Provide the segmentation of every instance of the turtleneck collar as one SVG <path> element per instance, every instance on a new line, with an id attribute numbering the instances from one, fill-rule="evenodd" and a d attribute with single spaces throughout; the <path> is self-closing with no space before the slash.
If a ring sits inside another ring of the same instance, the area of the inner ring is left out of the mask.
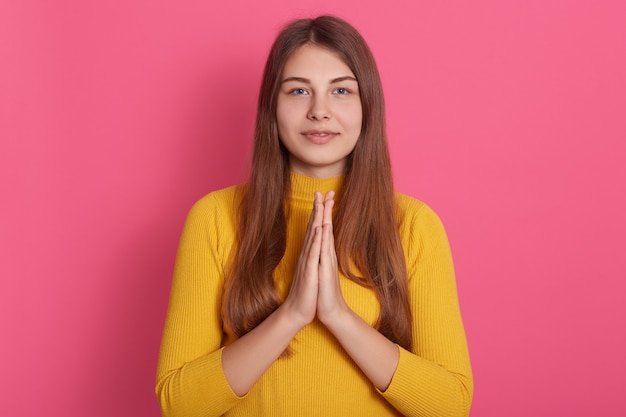
<path id="1" fill-rule="evenodd" d="M 291 189 L 291 197 L 293 201 L 313 202 L 314 196 L 314 191 L 321 191 L 323 196 L 324 195 L 331 190 L 335 191 L 335 201 L 337 202 L 341 199 L 344 176 L 322 179 L 317 179 L 293 172 L 290 173 Z"/>

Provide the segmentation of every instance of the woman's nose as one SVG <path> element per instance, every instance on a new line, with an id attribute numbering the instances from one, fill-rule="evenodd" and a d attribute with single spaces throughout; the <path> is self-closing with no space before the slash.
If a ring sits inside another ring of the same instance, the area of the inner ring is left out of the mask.
<path id="1" fill-rule="evenodd" d="M 308 113 L 307 117 L 311 120 L 319 121 L 322 120 L 326 120 L 330 119 L 330 112 L 329 108 L 325 99 L 321 97 L 317 97 L 312 99 L 311 106 Z"/>

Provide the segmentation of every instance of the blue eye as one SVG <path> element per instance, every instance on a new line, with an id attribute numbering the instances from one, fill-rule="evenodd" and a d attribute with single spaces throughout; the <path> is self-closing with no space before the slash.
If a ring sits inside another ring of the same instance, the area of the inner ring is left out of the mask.
<path id="1" fill-rule="evenodd" d="M 350 93 L 350 91 L 348 89 L 344 88 L 338 88 L 334 90 L 335 93 L 341 95 L 345 95 Z"/>
<path id="2" fill-rule="evenodd" d="M 302 88 L 296 88 L 291 91 L 292 94 L 297 95 L 301 95 L 308 94 L 306 90 Z"/>

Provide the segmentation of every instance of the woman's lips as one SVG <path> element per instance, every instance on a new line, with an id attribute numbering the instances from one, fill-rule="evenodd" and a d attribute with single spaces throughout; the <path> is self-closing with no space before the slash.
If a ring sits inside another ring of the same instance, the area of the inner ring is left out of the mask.
<path id="1" fill-rule="evenodd" d="M 327 143 L 339 134 L 331 131 L 323 130 L 310 130 L 308 131 L 302 132 L 302 135 L 306 137 L 310 141 L 316 144 L 323 144 Z"/>

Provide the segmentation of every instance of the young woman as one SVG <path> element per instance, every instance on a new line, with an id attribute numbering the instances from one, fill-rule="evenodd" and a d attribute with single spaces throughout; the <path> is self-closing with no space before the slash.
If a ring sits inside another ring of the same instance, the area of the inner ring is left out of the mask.
<path id="1" fill-rule="evenodd" d="M 164 416 L 465 416 L 469 413 L 473 387 L 468 351 L 457 299 L 454 271 L 446 235 L 438 217 L 423 203 L 393 191 L 385 128 L 383 93 L 375 62 L 364 40 L 352 26 L 337 18 L 326 16 L 293 22 L 278 35 L 266 63 L 259 100 L 251 174 L 246 184 L 210 193 L 193 206 L 185 224 L 176 261 L 175 274 L 158 367 L 156 390 Z"/>

